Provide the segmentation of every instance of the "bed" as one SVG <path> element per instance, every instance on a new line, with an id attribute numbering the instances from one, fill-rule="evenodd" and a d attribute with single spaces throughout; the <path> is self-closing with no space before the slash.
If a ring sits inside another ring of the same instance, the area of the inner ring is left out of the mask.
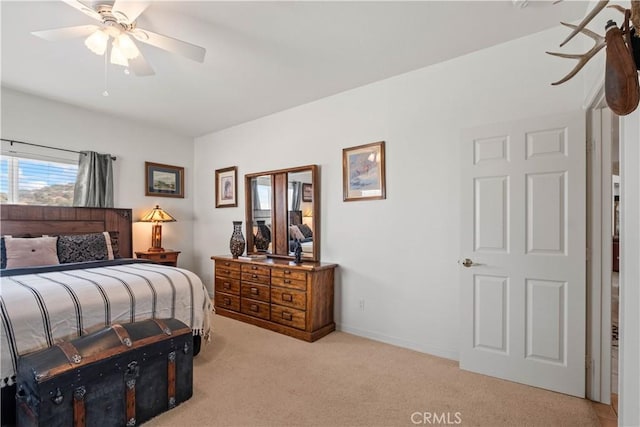
<path id="1" fill-rule="evenodd" d="M 313 257 L 313 233 L 311 227 L 303 223 L 302 218 L 302 211 L 289 211 L 289 252 L 293 253 L 295 250 L 296 239 L 301 244 L 303 257 Z"/>
<path id="2" fill-rule="evenodd" d="M 184 269 L 132 259 L 132 221 L 130 209 L 110 209 L 5 205 L 0 209 L 0 231 L 3 237 L 3 262 L 11 263 L 11 253 L 15 254 L 15 242 L 46 242 L 47 236 L 55 236 L 59 260 L 67 262 L 58 265 L 15 267 L 0 270 L 0 315 L 2 323 L 0 331 L 0 361 L 3 416 L 2 425 L 7 423 L 6 409 L 15 395 L 15 373 L 18 356 L 106 327 L 113 322 L 131 322 L 151 318 L 175 317 L 191 327 L 194 335 L 194 352 L 202 338 L 208 339 L 210 331 L 209 321 L 212 308 L 206 289 L 196 274 Z M 85 242 L 85 237 L 100 240 L 101 234 L 106 245 L 105 255 L 81 262 L 74 262 L 69 252 L 78 251 L 78 241 Z M 69 242 L 66 254 L 61 241 Z"/>

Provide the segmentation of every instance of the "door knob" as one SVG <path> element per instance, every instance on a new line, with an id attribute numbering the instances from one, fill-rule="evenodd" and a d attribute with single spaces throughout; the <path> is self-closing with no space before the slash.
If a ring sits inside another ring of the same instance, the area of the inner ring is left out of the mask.
<path id="1" fill-rule="evenodd" d="M 468 268 L 474 265 L 474 263 L 471 259 L 467 258 L 465 258 L 461 263 L 463 266 Z"/>

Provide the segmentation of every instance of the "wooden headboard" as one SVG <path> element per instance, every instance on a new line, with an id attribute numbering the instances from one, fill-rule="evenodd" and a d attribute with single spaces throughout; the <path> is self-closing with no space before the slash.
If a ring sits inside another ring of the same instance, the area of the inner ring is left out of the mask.
<path id="1" fill-rule="evenodd" d="M 32 236 L 93 233 L 107 231 L 119 231 L 119 247 L 120 257 L 133 257 L 132 246 L 132 209 L 68 207 L 20 205 L 0 205 L 0 235 L 23 235 L 27 234 Z"/>

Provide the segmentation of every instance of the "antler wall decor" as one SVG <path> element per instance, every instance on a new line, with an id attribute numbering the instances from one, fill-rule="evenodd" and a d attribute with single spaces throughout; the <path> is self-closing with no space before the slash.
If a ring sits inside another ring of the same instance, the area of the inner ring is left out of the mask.
<path id="1" fill-rule="evenodd" d="M 621 116 L 626 115 L 634 111 L 640 102 L 640 84 L 638 78 L 638 70 L 640 70 L 640 0 L 632 0 L 630 10 L 617 5 L 608 6 L 620 10 L 624 15 L 624 21 L 620 29 L 612 19 L 607 22 L 605 37 L 601 36 L 585 28 L 590 21 L 607 6 L 609 0 L 601 0 L 578 26 L 562 22 L 561 24 L 574 30 L 560 45 L 561 48 L 578 33 L 582 33 L 592 38 L 596 43 L 590 50 L 583 54 L 568 54 L 553 52 L 547 52 L 548 54 L 564 58 L 577 59 L 578 63 L 567 76 L 551 85 L 558 85 L 567 81 L 577 74 L 591 58 L 606 46 L 605 89 L 605 98 L 610 109 L 615 113 Z"/>

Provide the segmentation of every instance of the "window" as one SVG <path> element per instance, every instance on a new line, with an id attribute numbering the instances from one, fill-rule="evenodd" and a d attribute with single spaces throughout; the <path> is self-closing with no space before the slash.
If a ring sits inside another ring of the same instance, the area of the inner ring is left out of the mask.
<path id="1" fill-rule="evenodd" d="M 73 202 L 73 193 L 78 169 L 77 160 L 55 158 L 25 154 L 17 154 L 15 152 L 0 156 L 0 203 L 7 204 L 46 205 L 71 206 Z"/>
<path id="2" fill-rule="evenodd" d="M 260 203 L 260 210 L 271 210 L 271 186 L 269 181 L 269 185 L 266 185 L 259 183 L 257 187 L 258 191 L 258 195 Z"/>

